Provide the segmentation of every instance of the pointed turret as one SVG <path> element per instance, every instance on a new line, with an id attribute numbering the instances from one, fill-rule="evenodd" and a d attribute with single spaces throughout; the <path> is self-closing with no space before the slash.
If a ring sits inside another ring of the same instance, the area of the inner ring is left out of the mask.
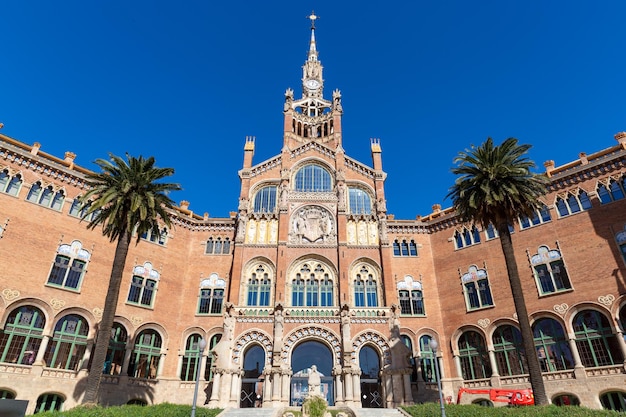
<path id="1" fill-rule="evenodd" d="M 318 58 L 318 53 L 315 35 L 315 23 L 319 17 L 313 12 L 307 17 L 311 22 L 311 31 L 309 47 L 307 58 L 302 68 L 302 99 L 294 100 L 293 90 L 287 89 L 285 96 L 285 104 L 284 108 L 285 118 L 284 127 L 285 131 L 284 144 L 290 150 L 303 143 L 314 140 L 326 144 L 333 149 L 341 146 L 341 127 L 340 129 L 342 111 L 341 102 L 341 95 L 338 89 L 334 91 L 332 101 L 324 99 L 323 94 L 324 81 L 323 76 L 323 68 Z"/>

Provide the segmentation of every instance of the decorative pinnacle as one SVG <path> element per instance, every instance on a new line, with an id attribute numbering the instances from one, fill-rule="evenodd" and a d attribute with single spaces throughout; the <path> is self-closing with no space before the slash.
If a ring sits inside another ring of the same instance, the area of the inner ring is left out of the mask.
<path id="1" fill-rule="evenodd" d="M 307 18 L 311 20 L 311 28 L 314 29 L 315 27 L 315 20 L 319 19 L 319 16 L 315 15 L 314 11 L 312 11 L 311 15 L 307 16 Z"/>

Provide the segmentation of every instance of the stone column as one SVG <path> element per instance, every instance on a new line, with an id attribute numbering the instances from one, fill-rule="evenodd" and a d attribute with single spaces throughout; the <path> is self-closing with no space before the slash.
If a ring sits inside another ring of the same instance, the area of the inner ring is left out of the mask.
<path id="1" fill-rule="evenodd" d="M 571 350 L 574 361 L 574 368 L 584 368 L 581 361 L 580 357 L 575 340 L 575 336 L 570 336 L 568 339 L 570 350 Z M 548 353 L 546 353 L 546 360 L 550 360 Z"/>
<path id="2" fill-rule="evenodd" d="M 361 399 L 360 375 L 361 373 L 360 369 L 352 369 L 353 392 L 354 404 L 355 407 L 359 408 L 362 406 Z"/>
<path id="3" fill-rule="evenodd" d="M 229 407 L 230 405 L 231 386 L 232 380 L 232 375 L 231 370 L 224 370 L 222 375 L 222 379 L 219 392 L 220 404 L 221 407 Z"/>
<path id="4" fill-rule="evenodd" d="M 457 376 L 461 378 L 462 378 L 462 368 L 460 360 L 460 358 L 457 353 L 453 355 L 455 366 L 457 369 Z"/>
<path id="5" fill-rule="evenodd" d="M 443 359 L 441 353 L 439 353 L 439 354 L 436 358 L 436 363 L 439 368 L 440 379 L 442 380 L 446 377 L 445 372 L 443 365 Z"/>
<path id="6" fill-rule="evenodd" d="M 272 376 L 273 383 L 271 392 L 272 392 L 271 396 L 271 400 L 274 404 L 281 401 L 282 392 L 281 388 L 282 384 L 282 373 L 278 370 L 274 370 Z"/>
<path id="7" fill-rule="evenodd" d="M 222 370 L 216 369 L 213 376 L 213 382 L 211 394 L 209 403 L 209 407 L 213 408 L 217 408 L 219 403 L 219 398 L 220 384 L 221 374 Z"/>
<path id="8" fill-rule="evenodd" d="M 291 383 L 291 378 L 292 372 L 288 369 L 284 369 L 281 375 L 282 396 L 281 400 L 283 404 L 288 405 L 289 403 Z"/>
<path id="9" fill-rule="evenodd" d="M 33 364 L 38 365 L 47 366 L 47 364 L 44 364 L 44 357 L 50 338 L 51 337 L 46 335 L 42 337 L 41 345 L 40 343 L 39 349 L 36 355 L 35 360 Z"/>
<path id="10" fill-rule="evenodd" d="M 241 389 L 240 376 L 240 371 L 234 370 L 231 375 L 230 394 L 230 407 L 239 407 L 239 401 Z"/>
<path id="11" fill-rule="evenodd" d="M 165 360 L 166 353 L 162 352 L 160 355 L 159 360 L 159 362 L 157 366 L 156 379 L 158 379 L 162 374 L 163 369 Z"/>
<path id="12" fill-rule="evenodd" d="M 344 398 L 342 379 L 342 369 L 340 365 L 333 367 L 332 374 L 334 376 L 335 388 L 335 405 L 345 405 Z"/>
<path id="13" fill-rule="evenodd" d="M 124 357 L 121 372 L 120 370 L 120 375 L 127 375 L 129 366 L 130 360 L 132 356 L 133 348 L 132 346 L 126 346 L 125 354 Z"/>
<path id="14" fill-rule="evenodd" d="M 347 406 L 353 405 L 354 401 L 353 384 L 352 374 L 350 373 L 350 369 L 344 368 L 343 373 L 343 377 L 345 381 L 345 401 Z"/>
<path id="15" fill-rule="evenodd" d="M 263 394 L 263 408 L 270 404 L 272 400 L 271 396 L 272 388 L 275 386 L 276 382 L 275 376 L 272 373 L 270 369 L 264 368 L 263 372 L 264 378 L 262 396 Z"/>
<path id="16" fill-rule="evenodd" d="M 412 370 L 408 371 L 410 372 L 405 372 L 402 374 L 404 386 L 404 403 L 407 404 L 413 404 L 414 402 L 412 394 L 411 385 L 411 381 L 410 379 Z"/>
<path id="17" fill-rule="evenodd" d="M 492 377 L 496 376 L 499 377 L 499 373 L 496 359 L 494 350 L 489 348 L 488 353 L 489 359 L 492 370 Z"/>

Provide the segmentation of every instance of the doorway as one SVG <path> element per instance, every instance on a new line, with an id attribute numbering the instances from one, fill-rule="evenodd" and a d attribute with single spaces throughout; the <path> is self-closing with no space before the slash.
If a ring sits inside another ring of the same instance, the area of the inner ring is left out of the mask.
<path id="1" fill-rule="evenodd" d="M 364 345 L 359 352 L 359 363 L 361 371 L 361 402 L 363 408 L 383 408 L 383 397 L 380 380 L 381 361 L 378 353 L 372 346 Z"/>
<path id="2" fill-rule="evenodd" d="M 320 389 L 322 394 L 330 406 L 334 405 L 334 386 L 332 374 L 333 356 L 330 350 L 325 344 L 315 341 L 306 341 L 296 346 L 293 350 L 291 364 L 293 373 L 291 380 L 290 403 L 291 406 L 300 406 L 308 394 L 308 377 L 311 366 L 315 365 L 318 371 L 321 375 L 321 384 Z"/>

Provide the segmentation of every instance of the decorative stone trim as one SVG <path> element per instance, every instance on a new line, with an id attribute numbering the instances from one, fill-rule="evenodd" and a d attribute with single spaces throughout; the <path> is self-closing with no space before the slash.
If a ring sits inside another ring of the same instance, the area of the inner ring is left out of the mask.
<path id="1" fill-rule="evenodd" d="M 143 318 L 138 316 L 132 316 L 130 319 L 131 323 L 136 326 L 142 323 L 143 322 Z"/>
<path id="2" fill-rule="evenodd" d="M 477 323 L 480 327 L 484 329 L 488 327 L 491 322 L 490 321 L 488 318 L 483 318 L 485 319 L 479 319 L 477 322 Z"/>
<path id="3" fill-rule="evenodd" d="M 5 288 L 2 292 L 2 295 L 5 300 L 10 301 L 17 299 L 20 295 L 20 291 L 18 290 L 14 290 L 9 288 Z"/>
<path id="4" fill-rule="evenodd" d="M 235 364 L 240 364 L 240 359 L 245 347 L 253 342 L 257 342 L 264 348 L 266 356 L 266 363 L 269 363 L 271 359 L 272 346 L 272 342 L 269 337 L 259 331 L 253 330 L 247 332 L 239 337 L 236 341 L 233 348 L 232 359 Z"/>
<path id="5" fill-rule="evenodd" d="M 379 334 L 371 331 L 366 332 L 361 334 L 353 340 L 352 344 L 353 348 L 351 362 L 357 364 L 357 353 L 364 344 L 368 343 L 372 343 L 378 346 L 382 350 L 383 354 L 383 365 L 391 365 L 391 353 L 390 348 L 385 338 Z"/>
<path id="6" fill-rule="evenodd" d="M 103 311 L 101 308 L 95 307 L 97 308 L 92 309 L 92 312 L 95 318 L 100 319 L 102 318 Z"/>
<path id="7" fill-rule="evenodd" d="M 54 298 L 52 299 L 51 299 L 50 303 L 53 309 L 58 311 L 59 310 L 65 306 L 66 302 L 63 300 L 62 300 Z"/>
<path id="8" fill-rule="evenodd" d="M 611 294 L 606 294 L 608 295 L 598 297 L 598 302 L 606 306 L 610 306 L 615 300 L 615 296 L 614 296 Z"/>
<path id="9" fill-rule="evenodd" d="M 322 339 L 329 343 L 334 354 L 334 360 L 336 365 L 340 365 L 341 351 L 341 344 L 339 339 L 333 333 L 326 329 L 313 326 L 310 327 L 297 329 L 291 333 L 288 337 L 285 338 L 281 354 L 281 359 L 283 363 L 288 363 L 288 359 L 290 356 L 290 352 L 297 342 L 307 337 Z M 335 322 L 340 322 L 337 318 Z"/>
<path id="10" fill-rule="evenodd" d="M 564 303 L 560 304 L 558 304 L 553 306 L 554 311 L 561 315 L 564 315 L 567 311 L 569 308 L 568 304 Z"/>

